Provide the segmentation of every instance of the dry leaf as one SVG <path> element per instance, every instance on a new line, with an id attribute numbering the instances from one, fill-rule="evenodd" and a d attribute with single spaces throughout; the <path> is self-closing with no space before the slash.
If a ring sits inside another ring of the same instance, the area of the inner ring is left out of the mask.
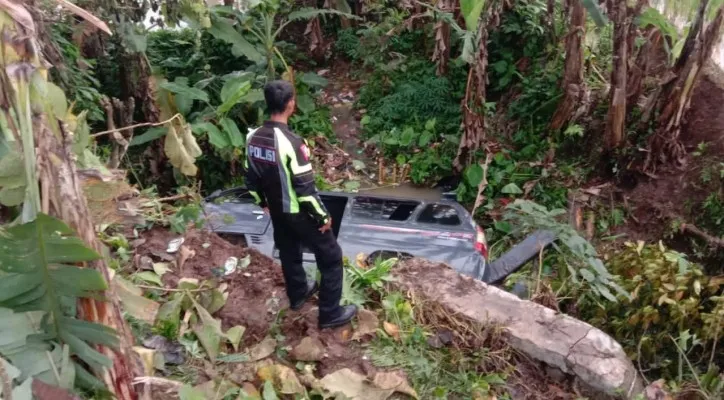
<path id="1" fill-rule="evenodd" d="M 400 330 L 398 326 L 389 322 L 385 321 L 384 321 L 383 325 L 385 332 L 396 340 L 400 340 L 401 338 L 400 334 Z"/>
<path id="2" fill-rule="evenodd" d="M 72 3 L 67 0 L 56 0 L 60 5 L 66 8 L 73 13 L 79 16 L 92 24 L 109 35 L 113 35 L 106 23 L 101 20 L 89 12 Z"/>
<path id="3" fill-rule="evenodd" d="M 376 331 L 379 324 L 379 320 L 376 313 L 369 310 L 363 309 L 359 311 L 357 316 L 358 320 L 358 324 L 357 329 L 352 338 L 354 340 L 358 340 L 362 338 L 367 335 L 374 334 Z"/>
<path id="4" fill-rule="evenodd" d="M 4 11 L 8 13 L 14 21 L 20 24 L 32 34 L 35 32 L 35 25 L 33 19 L 31 15 L 23 5 L 9 0 L 0 0 L 0 7 L 2 7 Z"/>
<path id="5" fill-rule="evenodd" d="M 322 342 L 316 338 L 306 337 L 291 351 L 290 356 L 297 361 L 308 361 L 306 362 L 320 361 L 323 357 L 325 348 Z"/>
<path id="6" fill-rule="evenodd" d="M 195 250 L 191 250 L 186 246 L 182 245 L 180 249 L 179 250 L 179 254 L 177 258 L 177 263 L 178 269 L 179 271 L 183 271 L 183 267 L 186 261 L 187 261 L 191 258 L 193 258 L 196 254 Z"/>
<path id="7" fill-rule="evenodd" d="M 364 253 L 358 253 L 355 259 L 356 264 L 359 268 L 366 269 L 367 269 L 368 266 L 366 261 L 366 257 Z"/>
<path id="8" fill-rule="evenodd" d="M 382 389 L 391 390 L 408 395 L 416 399 L 418 398 L 416 391 L 410 386 L 406 378 L 398 371 L 391 372 L 379 372 L 375 374 L 373 381 L 374 385 Z"/>
<path id="9" fill-rule="evenodd" d="M 277 364 L 273 364 L 271 365 L 266 365 L 258 369 L 257 374 L 260 379 L 264 381 L 271 381 L 278 392 L 284 394 L 297 394 L 304 393 L 304 388 L 295 373 L 291 368 Z"/>
<path id="10" fill-rule="evenodd" d="M 277 342 L 275 339 L 268 337 L 261 342 L 252 347 L 248 352 L 251 362 L 258 361 L 268 357 L 273 354 L 276 348 Z"/>
<path id="11" fill-rule="evenodd" d="M 134 317 L 147 323 L 154 324 L 160 307 L 160 304 L 143 296 L 142 290 L 123 278 L 119 275 L 115 275 L 111 280 L 111 284 L 122 305 L 124 310 Z"/>
<path id="12" fill-rule="evenodd" d="M 241 388 L 246 395 L 247 397 L 245 398 L 256 399 L 261 399 L 261 395 L 257 389 L 252 383 L 246 382 L 242 385 L 242 387 Z"/>
<path id="13" fill-rule="evenodd" d="M 156 366 L 158 361 L 157 357 L 163 357 L 162 355 L 158 354 L 156 350 L 150 349 L 144 347 L 138 346 L 134 346 L 132 349 L 139 357 L 143 366 L 145 375 L 149 376 L 153 376 L 155 372 Z"/>
<path id="14" fill-rule="evenodd" d="M 320 384 L 324 390 L 328 391 L 332 395 L 337 395 L 341 394 L 352 400 L 385 400 L 393 394 L 395 390 L 387 389 L 381 389 L 368 382 L 365 376 L 354 372 L 346 368 L 337 371 L 326 376 L 320 380 Z"/>

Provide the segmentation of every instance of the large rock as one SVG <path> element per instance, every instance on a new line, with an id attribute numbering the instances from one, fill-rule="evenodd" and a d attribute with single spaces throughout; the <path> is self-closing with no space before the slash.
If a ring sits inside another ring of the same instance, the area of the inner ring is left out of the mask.
<path id="1" fill-rule="evenodd" d="M 402 262 L 394 272 L 400 289 L 410 290 L 430 301 L 435 301 L 451 313 L 464 316 L 474 321 L 502 326 L 509 346 L 531 357 L 575 376 L 592 388 L 613 395 L 621 395 L 629 399 L 644 390 L 636 369 L 618 342 L 603 332 L 586 323 L 538 304 L 520 299 L 515 295 L 460 274 L 447 266 L 417 259 Z"/>

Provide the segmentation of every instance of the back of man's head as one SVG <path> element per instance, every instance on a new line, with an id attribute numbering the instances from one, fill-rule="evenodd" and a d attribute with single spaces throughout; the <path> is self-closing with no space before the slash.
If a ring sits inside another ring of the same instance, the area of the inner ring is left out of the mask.
<path id="1" fill-rule="evenodd" d="M 282 80 L 275 80 L 266 84 L 264 88 L 264 94 L 268 111 L 271 115 L 280 114 L 285 112 L 289 103 L 294 98 L 294 87 L 290 82 Z"/>

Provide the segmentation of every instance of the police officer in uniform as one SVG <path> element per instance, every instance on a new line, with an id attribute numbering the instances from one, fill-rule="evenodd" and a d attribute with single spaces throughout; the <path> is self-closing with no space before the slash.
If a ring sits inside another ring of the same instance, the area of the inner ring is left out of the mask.
<path id="1" fill-rule="evenodd" d="M 287 125 L 289 117 L 293 114 L 296 105 L 293 85 L 285 80 L 271 81 L 263 88 L 270 119 L 261 126 L 247 135 L 246 185 L 256 202 L 270 214 L 274 231 L 274 240 L 280 256 L 288 299 L 292 310 L 300 310 L 305 302 L 319 290 L 319 325 L 322 329 L 342 326 L 351 321 L 357 312 L 356 306 L 340 306 L 343 281 L 342 253 L 332 229 L 332 221 L 316 190 L 314 175 L 310 161 L 310 151 L 304 139 L 293 133 Z M 314 281 L 308 281 L 302 265 L 302 244 L 312 250 L 321 274 L 321 287 Z"/>

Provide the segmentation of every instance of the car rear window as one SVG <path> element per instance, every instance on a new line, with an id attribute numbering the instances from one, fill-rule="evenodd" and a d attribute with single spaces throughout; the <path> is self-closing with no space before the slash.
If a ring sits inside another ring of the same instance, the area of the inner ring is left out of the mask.
<path id="1" fill-rule="evenodd" d="M 376 198 L 368 197 L 357 197 L 354 201 L 352 209 L 352 214 L 354 217 L 374 219 L 383 219 L 397 221 L 404 221 L 408 220 L 415 209 L 419 206 L 420 202 Z"/>
<path id="2" fill-rule="evenodd" d="M 442 225 L 461 225 L 461 220 L 455 208 L 451 206 L 442 204 L 430 204 L 424 208 L 418 217 L 417 221 L 421 223 L 437 224 Z"/>

